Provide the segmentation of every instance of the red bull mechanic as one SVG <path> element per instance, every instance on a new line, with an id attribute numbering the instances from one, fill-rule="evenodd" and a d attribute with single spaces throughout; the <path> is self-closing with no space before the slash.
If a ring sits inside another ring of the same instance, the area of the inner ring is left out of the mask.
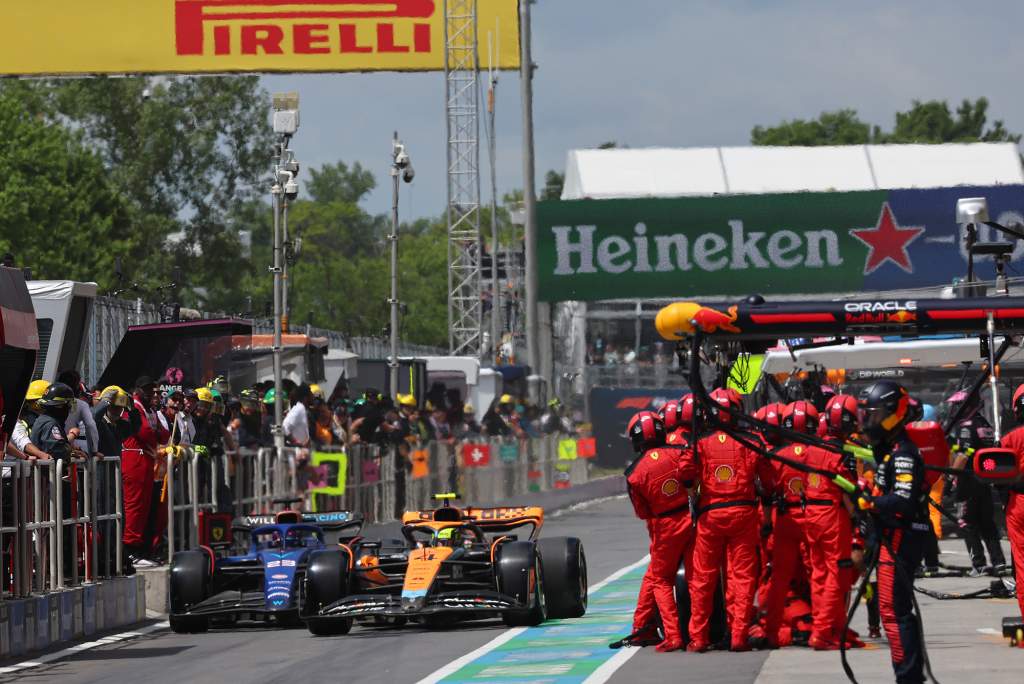
<path id="1" fill-rule="evenodd" d="M 906 390 L 896 382 L 885 379 L 865 388 L 858 397 L 858 416 L 862 434 L 872 447 L 878 466 L 872 495 L 859 498 L 859 508 L 872 512 L 880 528 L 881 544 L 878 568 L 878 590 L 881 619 L 889 642 L 892 663 L 897 683 L 923 683 L 924 659 L 918 617 L 914 614 L 913 599 L 915 572 L 921 561 L 929 522 L 927 503 L 928 486 L 925 477 L 924 462 L 916 446 L 907 436 L 905 427 L 910 417 L 910 398 Z"/>

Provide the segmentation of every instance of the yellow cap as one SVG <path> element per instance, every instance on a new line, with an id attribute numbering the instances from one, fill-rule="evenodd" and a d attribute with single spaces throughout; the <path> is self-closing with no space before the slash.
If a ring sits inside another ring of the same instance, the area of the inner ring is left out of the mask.
<path id="1" fill-rule="evenodd" d="M 463 413 L 466 414 L 474 414 L 475 412 L 473 405 L 469 403 L 465 403 L 463 409 Z"/>
<path id="2" fill-rule="evenodd" d="M 405 407 L 410 407 L 415 408 L 417 404 L 414 394 L 404 394 L 400 393 L 396 396 L 398 405 Z"/>
<path id="3" fill-rule="evenodd" d="M 127 408 L 129 405 L 129 396 L 120 386 L 112 385 L 103 389 L 100 396 L 108 401 L 112 405 L 122 408 Z"/>
<path id="4" fill-rule="evenodd" d="M 43 395 L 51 383 L 46 380 L 36 380 L 31 382 L 26 393 L 25 400 L 29 402 L 39 400 Z"/>
<path id="5" fill-rule="evenodd" d="M 196 398 L 198 402 L 206 402 L 212 404 L 213 400 L 213 396 L 212 393 L 208 387 L 200 387 L 196 389 Z"/>
<path id="6" fill-rule="evenodd" d="M 310 387 L 311 394 L 315 397 L 325 402 L 326 398 L 324 392 L 321 387 L 317 384 L 311 384 Z"/>
<path id="7" fill-rule="evenodd" d="M 511 395 L 507 394 L 503 394 L 500 398 L 499 403 L 502 404 L 509 404 L 513 403 L 513 399 Z"/>

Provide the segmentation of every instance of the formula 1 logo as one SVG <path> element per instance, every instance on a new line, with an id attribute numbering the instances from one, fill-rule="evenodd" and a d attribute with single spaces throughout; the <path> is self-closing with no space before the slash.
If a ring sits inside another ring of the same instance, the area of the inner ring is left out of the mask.
<path id="1" fill-rule="evenodd" d="M 282 55 L 377 53 L 431 53 L 431 25 L 426 21 L 433 17 L 437 9 L 435 0 L 388 0 L 384 3 L 361 0 L 175 0 L 176 51 L 179 56 Z"/>

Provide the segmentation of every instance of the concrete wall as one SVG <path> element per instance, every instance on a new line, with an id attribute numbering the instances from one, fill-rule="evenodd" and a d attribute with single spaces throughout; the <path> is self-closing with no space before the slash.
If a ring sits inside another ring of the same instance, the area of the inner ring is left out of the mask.
<path id="1" fill-rule="evenodd" d="M 145 584 L 139 576 L 108 579 L 101 582 L 24 599 L 13 599 L 0 602 L 0 658 L 15 657 L 93 635 L 105 631 L 138 623 L 146 618 Z"/>

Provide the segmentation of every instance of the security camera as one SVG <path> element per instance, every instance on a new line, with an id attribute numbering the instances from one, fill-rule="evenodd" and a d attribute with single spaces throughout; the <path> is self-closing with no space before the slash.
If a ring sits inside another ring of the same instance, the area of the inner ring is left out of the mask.
<path id="1" fill-rule="evenodd" d="M 297 182 L 293 179 L 289 179 L 284 186 L 284 193 L 286 198 L 290 201 L 295 200 L 298 194 L 298 186 Z"/>
<path id="2" fill-rule="evenodd" d="M 398 147 L 398 151 L 395 157 L 395 165 L 399 168 L 406 168 L 410 163 L 410 159 L 408 155 L 405 151 L 404 146 L 400 145 Z"/>
<path id="3" fill-rule="evenodd" d="M 144 88 L 141 94 L 143 101 L 149 101 L 152 96 L 152 91 L 148 88 Z"/>
<path id="4" fill-rule="evenodd" d="M 415 176 L 415 171 L 411 164 L 408 165 L 403 168 L 402 178 L 405 183 L 411 183 Z"/>

